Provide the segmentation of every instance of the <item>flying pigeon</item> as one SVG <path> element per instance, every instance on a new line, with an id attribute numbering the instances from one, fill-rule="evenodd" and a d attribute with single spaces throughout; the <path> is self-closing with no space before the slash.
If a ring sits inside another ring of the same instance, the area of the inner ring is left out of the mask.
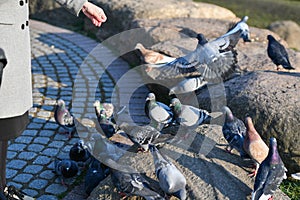
<path id="1" fill-rule="evenodd" d="M 212 118 L 218 117 L 218 115 L 221 114 L 217 112 L 213 113 L 209 113 L 208 111 L 201 109 L 188 105 L 183 105 L 178 98 L 174 98 L 171 100 L 171 104 L 170 106 L 173 111 L 175 121 L 181 125 L 187 127 L 192 127 L 201 125 L 203 123 L 207 122 Z"/>
<path id="2" fill-rule="evenodd" d="M 87 146 L 84 144 L 82 140 L 80 140 L 72 146 L 69 152 L 69 156 L 71 160 L 73 160 L 77 162 L 82 162 L 84 163 L 88 161 L 91 157 L 91 155 L 89 151 Z"/>
<path id="3" fill-rule="evenodd" d="M 234 47 L 239 39 L 240 35 L 242 31 L 240 30 L 226 36 L 222 36 L 212 41 L 207 41 L 203 34 L 197 34 L 198 44 L 195 50 L 188 54 L 182 57 L 177 58 L 173 61 L 165 64 L 161 64 L 158 66 L 154 66 L 159 72 L 155 77 L 156 80 L 161 80 L 177 78 L 181 76 L 185 77 L 189 77 L 192 73 L 197 72 L 201 74 L 202 80 L 206 81 L 219 79 L 230 71 L 234 71 L 237 67 L 237 54 Z M 149 64 L 150 68 L 153 65 Z"/>
<path id="4" fill-rule="evenodd" d="M 233 148 L 237 150 L 242 158 L 246 158 L 248 154 L 244 151 L 243 147 L 244 139 L 246 135 L 247 130 L 242 120 L 239 119 L 235 117 L 229 107 L 225 106 L 224 106 L 222 110 L 225 115 L 225 121 L 222 128 L 223 135 L 226 140 L 227 141 L 229 146 L 226 149 L 230 154 Z"/>
<path id="5" fill-rule="evenodd" d="M 143 151 L 148 151 L 149 147 L 148 145 L 154 141 L 155 139 L 159 137 L 161 133 L 155 128 L 149 125 L 141 126 L 132 126 L 127 123 L 123 122 L 120 126 L 121 129 L 124 130 L 124 131 L 132 141 L 134 143 L 141 147 Z"/>
<path id="6" fill-rule="evenodd" d="M 176 59 L 176 58 L 168 56 L 152 50 L 148 49 L 145 48 L 141 43 L 137 43 L 135 47 L 135 49 L 138 49 L 140 51 L 141 55 L 141 60 L 145 62 L 145 63 L 152 64 L 158 64 L 167 63 L 172 61 Z"/>
<path id="7" fill-rule="evenodd" d="M 259 134 L 256 130 L 250 117 L 246 117 L 245 121 L 246 129 L 247 127 L 246 135 L 244 139 L 243 147 L 246 153 L 254 160 L 256 164 L 256 168 L 254 172 L 249 175 L 251 176 L 255 176 L 259 167 L 259 166 L 263 161 L 267 157 L 269 149 L 268 147 L 262 139 Z"/>
<path id="8" fill-rule="evenodd" d="M 7 60 L 3 49 L 1 47 L 0 50 L 0 88 L 1 86 L 2 80 L 3 70 L 7 63 Z"/>
<path id="9" fill-rule="evenodd" d="M 142 175 L 136 172 L 128 173 L 130 172 L 125 172 L 111 168 L 111 178 L 113 183 L 117 189 L 120 193 L 124 193 L 127 196 L 138 196 L 143 197 L 147 200 L 160 200 L 165 199 L 156 192 L 154 191 L 150 188 L 149 184 Z M 129 167 L 131 166 L 126 166 Z"/>
<path id="10" fill-rule="evenodd" d="M 269 35 L 267 36 L 268 42 L 267 52 L 269 57 L 272 61 L 277 67 L 277 70 L 279 70 L 279 65 L 282 65 L 282 67 L 288 70 L 294 69 L 296 69 L 291 66 L 288 56 L 288 54 L 284 46 L 277 41 L 272 35 Z"/>
<path id="11" fill-rule="evenodd" d="M 166 105 L 160 102 L 158 102 L 157 103 L 156 98 L 154 93 L 149 93 L 146 99 L 145 108 L 145 112 L 147 117 L 149 117 L 151 121 L 151 125 L 152 125 L 159 130 L 170 125 L 173 121 L 173 114 L 171 109 Z"/>
<path id="12" fill-rule="evenodd" d="M 186 180 L 183 174 L 176 168 L 174 164 L 165 158 L 158 150 L 155 146 L 156 145 L 150 145 L 150 150 L 153 156 L 155 167 L 155 172 L 157 177 L 159 181 L 159 184 L 161 188 L 166 194 L 173 195 L 181 200 L 185 200 L 187 198 L 186 185 Z"/>
<path id="13" fill-rule="evenodd" d="M 202 77 L 201 76 L 197 76 L 195 77 L 189 77 L 185 78 L 180 82 L 176 84 L 176 85 L 171 88 L 170 89 L 169 96 L 175 94 L 182 94 L 196 91 L 198 89 L 205 86 L 207 83 L 207 81 L 204 81 Z"/>
<path id="14" fill-rule="evenodd" d="M 70 178 L 76 176 L 78 172 L 79 171 L 77 163 L 75 161 L 67 159 L 59 160 L 60 159 L 55 159 L 54 164 L 54 168 L 53 172 L 57 175 L 61 177 L 61 183 L 64 185 L 66 185 L 64 180 L 67 178 Z"/>
<path id="15" fill-rule="evenodd" d="M 249 27 L 246 22 L 247 22 L 249 18 L 248 16 L 244 16 L 242 19 L 231 27 L 226 34 L 222 35 L 224 36 L 222 37 L 227 36 L 236 32 L 240 30 L 242 30 L 241 34 L 240 35 L 240 36 L 243 40 L 245 42 L 251 42 L 250 35 Z"/>
<path id="16" fill-rule="evenodd" d="M 272 199 L 275 191 L 279 186 L 282 181 L 282 180 L 287 178 L 285 172 L 287 171 L 282 161 L 278 152 L 277 146 L 277 142 L 275 138 L 270 138 L 270 146 L 267 158 L 262 162 L 258 170 L 254 185 L 254 190 L 252 194 L 252 200 L 265 200 Z"/>
<path id="17" fill-rule="evenodd" d="M 67 108 L 66 109 L 65 103 L 62 99 L 58 99 L 60 100 L 57 100 L 57 103 L 54 114 L 55 121 L 65 130 L 68 135 L 69 138 L 71 138 L 73 133 L 77 130 L 76 129 L 74 118 Z"/>
<path id="18" fill-rule="evenodd" d="M 94 157 L 87 172 L 85 176 L 85 183 L 84 185 L 86 194 L 89 195 L 98 184 L 108 176 L 109 172 L 110 171 L 108 167 L 104 165 L 99 161 L 96 159 Z"/>

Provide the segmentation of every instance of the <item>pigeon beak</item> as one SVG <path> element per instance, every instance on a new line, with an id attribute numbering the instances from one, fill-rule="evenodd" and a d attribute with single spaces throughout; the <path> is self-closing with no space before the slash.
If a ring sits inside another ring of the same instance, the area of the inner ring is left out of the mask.
<path id="1" fill-rule="evenodd" d="M 150 100 L 149 96 L 148 98 L 147 96 L 146 101 Z"/>

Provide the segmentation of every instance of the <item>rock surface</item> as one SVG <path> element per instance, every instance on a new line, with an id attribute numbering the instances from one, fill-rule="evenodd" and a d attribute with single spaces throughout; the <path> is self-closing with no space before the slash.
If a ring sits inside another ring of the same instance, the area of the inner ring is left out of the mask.
<path id="1" fill-rule="evenodd" d="M 215 125 L 202 125 L 197 130 L 198 133 L 189 133 L 190 135 L 187 139 L 178 143 L 173 143 L 165 145 L 159 151 L 170 158 L 175 165 L 183 172 L 187 180 L 188 199 L 250 199 L 252 188 L 255 180 L 248 177 L 248 172 L 252 169 L 248 168 L 252 163 L 248 160 L 243 160 L 239 157 L 237 151 L 230 155 L 223 149 L 226 142 L 222 135 L 221 126 Z M 131 165 L 141 172 L 145 172 L 152 187 L 163 195 L 158 187 L 157 180 L 154 173 L 154 165 L 152 156 L 149 151 L 145 153 L 139 153 L 134 157 L 127 158 L 126 162 Z M 120 195 L 116 191 L 109 176 L 103 182 L 102 181 L 92 193 L 88 200 L 103 199 L 120 199 Z M 290 199 L 279 190 L 277 190 L 274 199 L 283 199 Z M 142 199 L 135 197 L 131 197 L 128 199 Z M 172 196 L 171 200 L 177 199 Z"/>
<path id="2" fill-rule="evenodd" d="M 300 31 L 300 27 L 296 22 L 292 21 L 277 21 L 270 24 L 269 29 L 274 32 L 278 34 L 281 37 L 288 43 L 290 48 L 294 48 L 298 50 L 300 50 L 300 37 L 299 39 Z"/>

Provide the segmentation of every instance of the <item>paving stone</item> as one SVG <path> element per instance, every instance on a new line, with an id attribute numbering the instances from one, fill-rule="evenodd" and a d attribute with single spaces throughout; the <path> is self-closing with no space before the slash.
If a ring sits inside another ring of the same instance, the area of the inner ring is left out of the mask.
<path id="1" fill-rule="evenodd" d="M 33 139 L 33 137 L 25 136 L 20 136 L 16 138 L 15 141 L 15 142 L 20 143 L 24 143 L 29 144 Z"/>
<path id="2" fill-rule="evenodd" d="M 59 126 L 55 121 L 55 123 L 51 122 L 47 122 L 44 127 L 44 129 L 48 129 L 53 130 L 57 129 Z"/>
<path id="3" fill-rule="evenodd" d="M 50 163 L 51 159 L 49 157 L 45 156 L 38 156 L 33 162 L 33 164 L 46 165 L 49 163 Z"/>
<path id="4" fill-rule="evenodd" d="M 61 141 L 54 141 L 52 142 L 46 146 L 50 147 L 60 148 L 63 146 L 64 146 L 65 143 Z"/>
<path id="5" fill-rule="evenodd" d="M 37 137 L 34 139 L 34 143 L 47 144 L 49 142 L 50 138 L 46 137 Z"/>
<path id="6" fill-rule="evenodd" d="M 32 197 L 36 197 L 39 193 L 35 190 L 29 189 L 25 189 L 21 191 L 23 192 L 29 196 Z"/>
<path id="7" fill-rule="evenodd" d="M 13 178 L 18 172 L 19 171 L 7 168 L 6 171 L 6 178 L 9 179 Z"/>
<path id="8" fill-rule="evenodd" d="M 50 137 L 54 135 L 55 131 L 53 130 L 42 130 L 39 132 L 39 136 L 46 137 Z"/>
<path id="9" fill-rule="evenodd" d="M 25 173 L 36 174 L 40 172 L 43 168 L 43 166 L 39 165 L 28 165 L 28 167 L 27 165 L 23 171 Z"/>
<path id="10" fill-rule="evenodd" d="M 10 185 L 14 186 L 18 189 L 21 189 L 23 185 L 24 184 L 17 183 L 13 181 L 11 181 L 7 182 L 7 185 L 10 186 Z"/>
<path id="11" fill-rule="evenodd" d="M 33 152 L 21 152 L 18 156 L 19 159 L 27 160 L 31 160 L 36 157 L 37 154 Z"/>
<path id="12" fill-rule="evenodd" d="M 27 128 L 32 129 L 41 129 L 43 125 L 44 124 L 36 123 L 30 123 L 27 127 Z"/>
<path id="13" fill-rule="evenodd" d="M 7 159 L 14 159 L 12 158 L 16 157 L 17 153 L 13 151 L 8 151 L 7 154 Z"/>
<path id="14" fill-rule="evenodd" d="M 60 184 L 52 184 L 46 188 L 45 192 L 52 194 L 56 194 L 54 195 L 60 194 L 68 190 L 67 189 L 67 188 L 63 186 Z"/>
<path id="15" fill-rule="evenodd" d="M 47 148 L 43 150 L 42 153 L 42 154 L 52 157 L 56 156 L 58 154 L 59 150 L 55 148 Z"/>
<path id="16" fill-rule="evenodd" d="M 48 185 L 48 181 L 43 179 L 36 179 L 32 181 L 29 185 L 30 188 L 38 189 L 39 190 L 44 188 Z"/>
<path id="17" fill-rule="evenodd" d="M 21 183 L 28 183 L 31 179 L 33 176 L 32 174 L 18 174 L 17 176 L 13 178 L 13 181 Z"/>
<path id="18" fill-rule="evenodd" d="M 48 180 L 52 179 L 55 175 L 52 170 L 46 170 L 42 172 L 42 174 L 41 172 L 39 176 L 44 179 L 48 179 Z"/>
<path id="19" fill-rule="evenodd" d="M 38 131 L 36 130 L 28 129 L 24 131 L 23 131 L 22 135 L 25 136 L 36 136 L 36 135 Z"/>
<path id="20" fill-rule="evenodd" d="M 36 152 L 40 152 L 45 148 L 44 145 L 36 144 L 31 144 L 26 148 L 30 151 Z"/>
<path id="21" fill-rule="evenodd" d="M 58 197 L 57 197 L 53 195 L 42 195 L 38 198 L 36 199 L 39 200 L 58 200 Z"/>
<path id="22" fill-rule="evenodd" d="M 8 148 L 8 150 L 13 151 L 23 151 L 26 146 L 25 144 L 13 143 L 14 144 L 10 144 Z"/>

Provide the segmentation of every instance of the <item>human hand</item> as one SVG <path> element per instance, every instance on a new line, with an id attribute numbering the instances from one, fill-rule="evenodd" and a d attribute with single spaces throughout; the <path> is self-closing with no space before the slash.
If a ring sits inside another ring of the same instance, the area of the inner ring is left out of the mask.
<path id="1" fill-rule="evenodd" d="M 92 23 L 96 26 L 100 27 L 102 23 L 106 21 L 107 18 L 102 8 L 99 7 L 89 2 L 85 2 L 82 8 L 82 12 L 90 19 L 91 19 Z"/>

